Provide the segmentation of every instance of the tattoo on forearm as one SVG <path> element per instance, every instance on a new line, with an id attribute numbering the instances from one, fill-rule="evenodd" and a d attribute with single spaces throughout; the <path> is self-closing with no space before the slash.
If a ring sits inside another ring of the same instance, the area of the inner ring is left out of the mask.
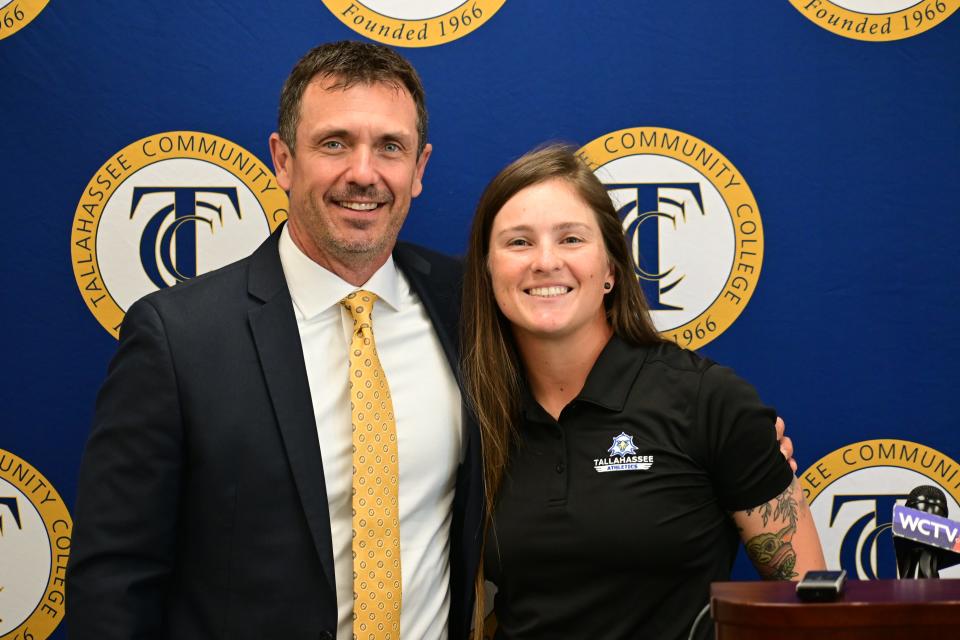
<path id="1" fill-rule="evenodd" d="M 764 526 L 771 519 L 784 522 L 785 526 L 775 533 L 766 532 L 752 538 L 746 542 L 746 551 L 763 578 L 775 580 L 788 580 L 799 575 L 794 571 L 796 564 L 796 553 L 793 548 L 791 542 L 796 530 L 799 508 L 794 496 L 796 478 L 786 490 L 772 500 L 754 509 L 747 509 L 745 514 L 750 515 L 756 510 L 761 515 Z"/>

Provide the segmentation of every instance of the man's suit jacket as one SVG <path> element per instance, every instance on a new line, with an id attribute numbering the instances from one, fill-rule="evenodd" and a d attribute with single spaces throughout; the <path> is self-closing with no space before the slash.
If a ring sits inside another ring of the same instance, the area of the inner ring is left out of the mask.
<path id="1" fill-rule="evenodd" d="M 321 454 L 297 325 L 278 254 L 278 231 L 247 259 L 140 300 L 130 308 L 122 327 L 119 347 L 97 401 L 94 424 L 81 467 L 72 552 L 68 568 L 68 626 L 71 640 L 127 638 L 334 639 L 337 617 L 329 516 Z M 451 590 L 450 639 L 466 638 L 472 607 L 472 583 L 478 560 L 482 496 L 479 437 L 475 425 L 467 420 L 465 458 L 458 471 L 451 532 Z M 401 242 L 393 258 L 424 305 L 455 372 L 458 359 L 457 329 L 462 269 L 456 260 Z"/>

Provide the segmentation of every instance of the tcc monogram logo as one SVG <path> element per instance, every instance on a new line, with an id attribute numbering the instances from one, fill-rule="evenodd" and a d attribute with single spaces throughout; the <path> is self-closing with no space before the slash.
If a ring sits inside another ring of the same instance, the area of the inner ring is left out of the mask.
<path id="1" fill-rule="evenodd" d="M 896 561 L 891 530 L 893 508 L 897 501 L 906 499 L 908 495 L 878 495 L 835 495 L 830 514 L 829 526 L 833 526 L 837 517 L 846 505 L 868 502 L 871 510 L 860 517 L 849 527 L 842 540 L 840 547 L 840 565 L 850 573 L 864 579 L 897 578 Z M 873 529 L 865 533 L 871 524 L 875 524 Z"/>
<path id="2" fill-rule="evenodd" d="M 111 156 L 88 183 L 77 207 L 71 234 L 72 269 L 85 304 L 103 328 L 116 338 L 127 310 L 141 297 L 235 262 L 250 255 L 285 219 L 290 202 L 268 167 L 247 150 L 226 139 L 206 133 L 189 131 L 167 131 L 136 140 Z"/>
<path id="3" fill-rule="evenodd" d="M 626 240 L 635 259 L 635 273 L 649 305 L 651 318 L 661 335 L 684 348 L 697 349 L 724 333 L 742 312 L 756 289 L 763 259 L 763 235 L 758 206 L 748 185 L 732 163 L 707 143 L 681 131 L 658 127 L 637 127 L 606 133 L 583 146 L 577 154 L 603 183 L 619 215 Z"/>
<path id="4" fill-rule="evenodd" d="M 617 211 L 624 224 L 624 232 L 629 246 L 633 249 L 636 274 L 639 278 L 651 311 L 666 310 L 680 310 L 684 307 L 669 304 L 660 298 L 678 285 L 684 279 L 685 274 L 675 273 L 676 265 L 665 266 L 661 260 L 660 250 L 661 224 L 677 229 L 677 215 L 661 209 L 666 204 L 678 211 L 682 222 L 686 222 L 687 216 L 686 202 L 663 195 L 660 190 L 682 190 L 690 193 L 698 206 L 701 215 L 706 215 L 699 182 L 679 182 L 674 183 L 610 183 L 605 185 L 608 191 L 629 189 L 636 194 L 636 198 L 630 200 Z M 630 217 L 634 211 L 638 211 L 634 217 Z"/>
<path id="5" fill-rule="evenodd" d="M 218 194 L 228 197 L 238 217 L 242 219 L 236 187 L 134 187 L 130 213 L 132 219 L 142 198 L 147 195 L 159 193 L 173 194 L 173 202 L 153 213 L 146 226 L 140 240 L 140 260 L 150 280 L 159 288 L 171 286 L 162 276 L 161 267 L 179 283 L 197 276 L 197 237 L 200 227 L 205 225 L 212 234 L 214 230 L 214 220 L 199 214 L 197 209 L 206 209 L 215 213 L 221 225 L 223 224 L 223 212 L 221 207 L 199 199 L 199 194 Z M 173 220 L 164 228 L 171 216 Z"/>

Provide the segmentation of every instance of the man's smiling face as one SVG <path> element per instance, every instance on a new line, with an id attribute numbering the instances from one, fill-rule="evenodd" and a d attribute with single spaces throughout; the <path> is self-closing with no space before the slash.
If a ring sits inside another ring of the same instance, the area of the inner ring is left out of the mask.
<path id="1" fill-rule="evenodd" d="M 423 173 L 432 148 L 427 144 L 418 157 L 417 113 L 413 99 L 402 86 L 382 83 L 354 85 L 348 88 L 337 87 L 337 77 L 317 77 L 307 86 L 302 100 L 294 154 L 275 136 L 270 139 L 278 182 L 290 195 L 290 232 L 296 243 L 312 259 L 335 273 L 341 273 L 341 264 L 351 268 L 361 265 L 377 268 L 386 260 L 392 250 L 413 198 L 421 194 Z"/>

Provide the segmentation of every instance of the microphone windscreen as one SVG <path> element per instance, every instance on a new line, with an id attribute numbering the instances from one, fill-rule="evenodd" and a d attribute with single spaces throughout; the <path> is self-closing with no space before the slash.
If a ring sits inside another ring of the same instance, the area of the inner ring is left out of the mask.
<path id="1" fill-rule="evenodd" d="M 943 517 L 948 517 L 948 507 L 945 494 L 939 487 L 927 485 L 915 487 L 910 493 L 904 506 Z"/>

